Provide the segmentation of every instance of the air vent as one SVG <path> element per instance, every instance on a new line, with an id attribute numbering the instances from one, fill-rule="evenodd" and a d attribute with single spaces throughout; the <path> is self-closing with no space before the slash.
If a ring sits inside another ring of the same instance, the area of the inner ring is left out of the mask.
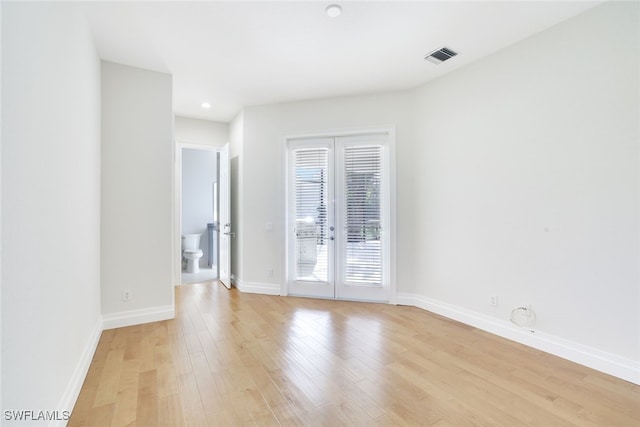
<path id="1" fill-rule="evenodd" d="M 441 48 L 433 51 L 429 53 L 425 56 L 425 59 L 435 64 L 439 64 L 457 55 L 458 53 L 446 47 Z"/>

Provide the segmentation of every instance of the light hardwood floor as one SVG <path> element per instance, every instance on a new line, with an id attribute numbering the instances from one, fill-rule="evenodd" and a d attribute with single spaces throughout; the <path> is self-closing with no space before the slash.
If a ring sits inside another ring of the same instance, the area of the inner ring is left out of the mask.
<path id="1" fill-rule="evenodd" d="M 233 425 L 384 426 L 640 426 L 640 387 L 416 308 L 385 305 L 245 294 L 210 283 L 176 287 L 176 316 L 174 320 L 104 331 L 68 426 L 229 426 Z"/>

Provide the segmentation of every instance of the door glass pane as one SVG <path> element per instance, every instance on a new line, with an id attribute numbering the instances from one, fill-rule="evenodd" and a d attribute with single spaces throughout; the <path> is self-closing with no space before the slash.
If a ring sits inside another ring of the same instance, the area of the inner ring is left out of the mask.
<path id="1" fill-rule="evenodd" d="M 295 150 L 294 157 L 295 181 L 294 186 L 296 213 L 295 239 L 296 243 L 296 280 L 328 282 L 328 240 L 327 217 L 328 191 L 327 182 L 329 149 L 325 148 L 313 148 Z"/>
<path id="2" fill-rule="evenodd" d="M 343 216 L 346 238 L 344 250 L 346 254 L 344 277 L 346 284 L 368 286 L 382 286 L 381 204 L 382 196 L 382 146 L 352 146 L 345 147 L 344 170 L 344 198 L 343 203 L 344 209 Z"/>

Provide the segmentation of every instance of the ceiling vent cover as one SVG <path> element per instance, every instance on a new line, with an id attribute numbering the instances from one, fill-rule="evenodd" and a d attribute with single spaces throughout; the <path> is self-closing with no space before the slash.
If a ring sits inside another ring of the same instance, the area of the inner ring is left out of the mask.
<path id="1" fill-rule="evenodd" d="M 425 57 L 426 60 L 436 64 L 439 64 L 450 59 L 458 54 L 458 53 L 446 47 L 441 48 L 433 51 L 427 54 Z"/>

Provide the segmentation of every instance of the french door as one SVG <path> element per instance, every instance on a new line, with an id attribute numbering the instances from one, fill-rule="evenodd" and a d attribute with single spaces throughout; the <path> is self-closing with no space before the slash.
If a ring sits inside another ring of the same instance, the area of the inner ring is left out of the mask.
<path id="1" fill-rule="evenodd" d="M 288 226 L 288 293 L 292 295 L 355 300 L 388 301 L 390 297 L 390 247 L 389 242 L 390 206 L 388 133 L 333 137 L 289 139 L 288 143 L 289 169 L 288 184 L 289 217 Z"/>

